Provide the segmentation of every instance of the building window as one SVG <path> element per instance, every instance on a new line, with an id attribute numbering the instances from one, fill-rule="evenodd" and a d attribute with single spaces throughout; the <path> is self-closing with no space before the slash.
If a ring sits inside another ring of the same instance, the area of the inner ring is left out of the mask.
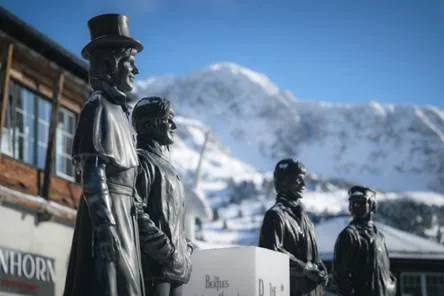
<path id="1" fill-rule="evenodd" d="M 443 296 L 444 294 L 444 273 L 440 274 L 428 274 L 426 277 L 426 283 L 427 295 L 429 296 L 434 295 L 439 296 Z"/>
<path id="2" fill-rule="evenodd" d="M 44 170 L 49 132 L 49 128 L 52 106 L 50 102 L 42 97 L 15 82 L 11 79 L 9 91 L 9 102 L 6 114 L 1 143 L 1 149 L 2 153 L 36 167 Z M 75 126 L 75 114 L 61 106 L 59 116 L 59 121 L 56 136 L 56 142 L 55 161 L 54 166 L 56 174 L 67 179 L 74 180 L 74 172 L 71 163 L 71 151 Z"/>
<path id="3" fill-rule="evenodd" d="M 57 130 L 56 151 L 56 171 L 57 175 L 74 180 L 74 168 L 72 164 L 72 150 L 73 140 L 75 129 L 75 114 L 72 112 L 62 108 L 61 107 L 59 115 L 59 122 Z"/>
<path id="4" fill-rule="evenodd" d="M 34 93 L 18 85 L 18 84 L 11 80 L 10 82 L 8 107 L 6 112 L 1 147 L 1 151 L 7 155 L 31 165 L 36 164 L 35 142 L 35 138 L 37 127 L 35 123 L 35 115 L 39 108 L 39 99 Z"/>
<path id="5" fill-rule="evenodd" d="M 421 274 L 417 273 L 418 274 L 403 274 L 405 273 L 401 274 L 401 295 L 404 296 L 422 296 L 421 291 Z"/>
<path id="6" fill-rule="evenodd" d="M 39 102 L 38 114 L 37 123 L 37 131 L 38 135 L 37 144 L 37 168 L 43 169 L 45 165 L 46 154 L 47 146 L 49 135 L 49 128 L 52 108 L 51 104 L 47 101 L 43 100 L 39 98 L 38 102 Z"/>
<path id="7" fill-rule="evenodd" d="M 401 273 L 401 281 L 400 285 L 401 291 L 401 296 L 444 296 L 444 273 Z"/>

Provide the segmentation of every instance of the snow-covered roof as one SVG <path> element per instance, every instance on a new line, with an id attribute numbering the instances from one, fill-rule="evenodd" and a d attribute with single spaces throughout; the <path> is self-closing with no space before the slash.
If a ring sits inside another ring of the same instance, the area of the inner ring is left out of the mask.
<path id="1" fill-rule="evenodd" d="M 438 243 L 389 226 L 382 223 L 376 222 L 376 227 L 384 234 L 389 252 L 390 258 L 404 258 L 427 259 L 444 259 L 444 246 Z M 316 225 L 316 235 L 319 251 L 324 260 L 332 260 L 335 241 L 340 232 L 350 223 L 350 217 L 336 217 Z"/>

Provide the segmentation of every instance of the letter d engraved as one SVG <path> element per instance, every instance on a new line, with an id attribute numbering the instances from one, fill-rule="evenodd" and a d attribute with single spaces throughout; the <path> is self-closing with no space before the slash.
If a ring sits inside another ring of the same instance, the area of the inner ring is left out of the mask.
<path id="1" fill-rule="evenodd" d="M 264 296 L 264 281 L 261 279 L 259 279 L 259 296 Z"/>

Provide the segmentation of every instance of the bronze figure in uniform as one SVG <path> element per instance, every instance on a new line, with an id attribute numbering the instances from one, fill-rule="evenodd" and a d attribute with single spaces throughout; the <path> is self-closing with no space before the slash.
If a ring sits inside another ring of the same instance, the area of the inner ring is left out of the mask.
<path id="1" fill-rule="evenodd" d="M 305 185 L 304 178 L 306 174 L 306 170 L 303 164 L 298 161 L 291 159 L 283 159 L 277 163 L 274 172 L 274 182 L 277 195 L 276 202 L 265 214 L 260 233 L 259 246 L 269 249 L 287 254 L 290 260 L 290 296 L 318 296 L 323 294 L 323 287 L 327 284 L 328 278 L 328 274 L 325 266 L 321 260 L 318 251 L 315 235 L 314 227 L 303 207 L 301 203 L 302 195 Z"/>
<path id="2" fill-rule="evenodd" d="M 133 110 L 132 117 L 132 122 L 137 134 L 137 149 L 140 165 L 136 188 L 143 202 L 144 207 L 143 212 L 139 214 L 140 243 L 142 252 L 142 265 L 147 293 L 151 296 L 182 296 L 182 285 L 189 281 L 192 267 L 191 262 L 192 244 L 185 239 L 184 222 L 184 188 L 180 176 L 169 160 L 168 154 L 170 145 L 174 143 L 174 134 L 176 127 L 174 120 L 174 111 L 168 99 L 157 97 L 147 97 L 138 101 Z"/>
<path id="3" fill-rule="evenodd" d="M 90 83 L 93 90 L 80 114 L 73 145 L 73 161 L 82 178 L 83 191 L 79 206 L 69 262 L 64 293 L 65 296 L 137 296 L 144 295 L 140 261 L 140 254 L 137 221 L 135 215 L 135 185 L 138 163 L 137 153 L 128 117 L 127 94 L 133 89 L 134 77 L 139 72 L 135 65 L 135 55 L 142 50 L 142 45 L 130 37 L 128 29 L 128 20 L 126 16 L 114 14 L 107 14 L 94 17 L 88 23 L 92 39 L 82 50 L 82 55 L 90 61 Z"/>
<path id="4" fill-rule="evenodd" d="M 337 287 L 339 295 L 344 296 L 392 296 L 396 295 L 396 280 L 390 272 L 390 265 L 388 251 L 383 234 L 377 229 L 373 222 L 373 216 L 376 208 L 375 191 L 369 188 L 361 186 L 353 186 L 349 191 L 349 210 L 353 218 L 349 225 L 340 233 L 336 241 L 334 252 L 333 269 L 333 277 Z"/>

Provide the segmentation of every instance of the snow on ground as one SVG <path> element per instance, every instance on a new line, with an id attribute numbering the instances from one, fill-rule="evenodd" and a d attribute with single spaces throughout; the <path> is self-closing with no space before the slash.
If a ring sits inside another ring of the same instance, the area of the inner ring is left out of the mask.
<path id="1" fill-rule="evenodd" d="M 256 245 L 258 241 L 259 233 L 264 213 L 262 208 L 269 209 L 274 203 L 274 199 L 263 201 L 252 200 L 244 201 L 239 205 L 233 204 L 227 205 L 218 209 L 220 218 L 215 221 L 208 222 L 203 225 L 202 235 L 206 241 L 219 244 L 231 244 Z M 307 192 L 304 194 L 303 203 L 306 209 L 311 212 L 317 214 L 339 214 L 347 213 L 348 209 L 348 199 L 346 190 L 339 190 L 332 192 Z M 406 194 L 402 193 L 378 193 L 378 200 L 391 199 L 411 198 L 418 202 L 425 202 L 429 203 L 433 202 L 440 206 L 444 200 L 444 196 L 439 194 L 423 192 L 411 192 Z M 344 228 L 348 222 L 348 218 L 341 219 L 322 224 L 323 232 L 320 238 L 329 249 L 333 240 L 335 240 L 340 228 Z M 406 236 L 402 236 L 404 240 L 392 241 L 399 246 L 405 243 L 413 244 L 415 240 Z M 381 224 L 381 227 L 395 236 L 399 235 L 396 229 Z M 437 229 L 435 226 L 427 231 L 432 237 L 436 235 Z M 411 236 L 418 238 L 418 242 L 423 239 L 416 236 Z M 329 230 L 328 227 L 334 227 Z M 398 248 L 397 251 L 403 251 Z"/>
<path id="2" fill-rule="evenodd" d="M 433 192 L 406 192 L 402 194 L 404 195 L 404 196 L 417 202 L 423 203 L 428 205 L 432 205 L 443 206 L 444 204 L 444 195 L 442 194 L 437 193 Z"/>

